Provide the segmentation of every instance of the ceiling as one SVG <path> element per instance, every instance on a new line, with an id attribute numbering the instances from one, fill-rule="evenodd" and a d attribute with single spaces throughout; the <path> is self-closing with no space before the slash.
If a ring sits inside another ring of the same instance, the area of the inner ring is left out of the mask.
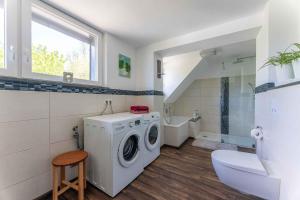
<path id="1" fill-rule="evenodd" d="M 267 0 L 44 0 L 76 16 L 98 28 L 107 31 L 137 47 L 143 46 L 155 42 L 206 28 L 239 18 L 249 16 L 258 12 L 263 8 Z"/>
<path id="2" fill-rule="evenodd" d="M 256 41 L 254 40 L 248 40 L 250 41 L 246 41 L 233 44 L 220 47 L 215 49 L 217 53 L 215 53 L 217 54 L 212 56 L 208 56 L 204 59 L 211 65 L 218 65 L 224 62 L 232 62 L 239 58 L 249 57 L 256 56 Z"/>

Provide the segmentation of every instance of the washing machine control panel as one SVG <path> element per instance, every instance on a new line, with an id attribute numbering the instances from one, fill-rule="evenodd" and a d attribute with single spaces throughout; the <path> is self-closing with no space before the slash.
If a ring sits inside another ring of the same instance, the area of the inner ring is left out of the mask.
<path id="1" fill-rule="evenodd" d="M 129 127 L 134 127 L 134 122 L 130 121 L 132 122 L 129 122 Z"/>
<path id="2" fill-rule="evenodd" d="M 139 126 L 141 124 L 141 120 L 136 120 L 135 123 L 136 126 Z"/>
<path id="3" fill-rule="evenodd" d="M 139 126 L 141 124 L 141 120 L 137 120 L 129 122 L 129 127 Z"/>

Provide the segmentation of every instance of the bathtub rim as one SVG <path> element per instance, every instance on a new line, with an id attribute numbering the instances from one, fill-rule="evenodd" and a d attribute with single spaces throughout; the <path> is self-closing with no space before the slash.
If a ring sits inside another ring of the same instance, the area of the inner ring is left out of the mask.
<path id="1" fill-rule="evenodd" d="M 181 123 L 175 124 L 171 124 L 173 123 L 168 124 L 164 119 L 164 126 L 168 127 L 172 127 L 176 128 L 180 127 L 186 123 L 188 123 L 192 118 L 193 117 L 184 116 L 180 116 L 176 115 L 178 116 L 173 116 L 170 118 L 176 117 L 185 118 L 185 121 L 184 119 Z"/>

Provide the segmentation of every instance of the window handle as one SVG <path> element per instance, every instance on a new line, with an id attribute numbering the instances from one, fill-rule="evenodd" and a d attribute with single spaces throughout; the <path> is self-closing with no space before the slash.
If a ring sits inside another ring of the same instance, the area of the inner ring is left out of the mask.
<path id="1" fill-rule="evenodd" d="M 11 45 L 9 48 L 10 54 L 9 60 L 12 62 L 14 62 L 16 59 L 16 55 L 15 51 L 14 46 Z"/>
<path id="2" fill-rule="evenodd" d="M 27 48 L 24 53 L 25 62 L 28 63 L 30 62 L 29 51 Z"/>

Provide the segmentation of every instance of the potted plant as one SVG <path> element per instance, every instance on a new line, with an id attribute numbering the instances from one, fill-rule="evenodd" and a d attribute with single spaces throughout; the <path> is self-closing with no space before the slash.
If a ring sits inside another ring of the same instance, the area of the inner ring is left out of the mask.
<path id="1" fill-rule="evenodd" d="M 282 52 L 277 52 L 279 53 L 275 56 L 270 57 L 266 63 L 262 66 L 262 68 L 268 66 L 278 66 L 277 70 L 276 71 L 278 82 L 284 82 L 291 79 L 295 78 L 295 76 L 300 78 L 300 44 L 296 43 L 295 43 L 284 51 Z M 297 48 L 291 50 L 291 46 L 293 46 Z"/>
<path id="2" fill-rule="evenodd" d="M 262 67 L 270 66 L 274 66 L 277 67 L 276 71 L 278 83 L 279 82 L 281 83 L 294 78 L 294 72 L 292 64 L 292 57 L 291 53 L 281 52 L 279 52 L 277 56 L 273 56 L 268 59 L 268 60 Z"/>
<path id="3" fill-rule="evenodd" d="M 296 50 L 293 50 L 294 58 L 292 65 L 293 64 L 294 75 L 295 73 L 295 78 L 300 79 L 300 45 L 299 43 L 295 43 L 294 46 L 295 48 L 296 46 Z"/>

